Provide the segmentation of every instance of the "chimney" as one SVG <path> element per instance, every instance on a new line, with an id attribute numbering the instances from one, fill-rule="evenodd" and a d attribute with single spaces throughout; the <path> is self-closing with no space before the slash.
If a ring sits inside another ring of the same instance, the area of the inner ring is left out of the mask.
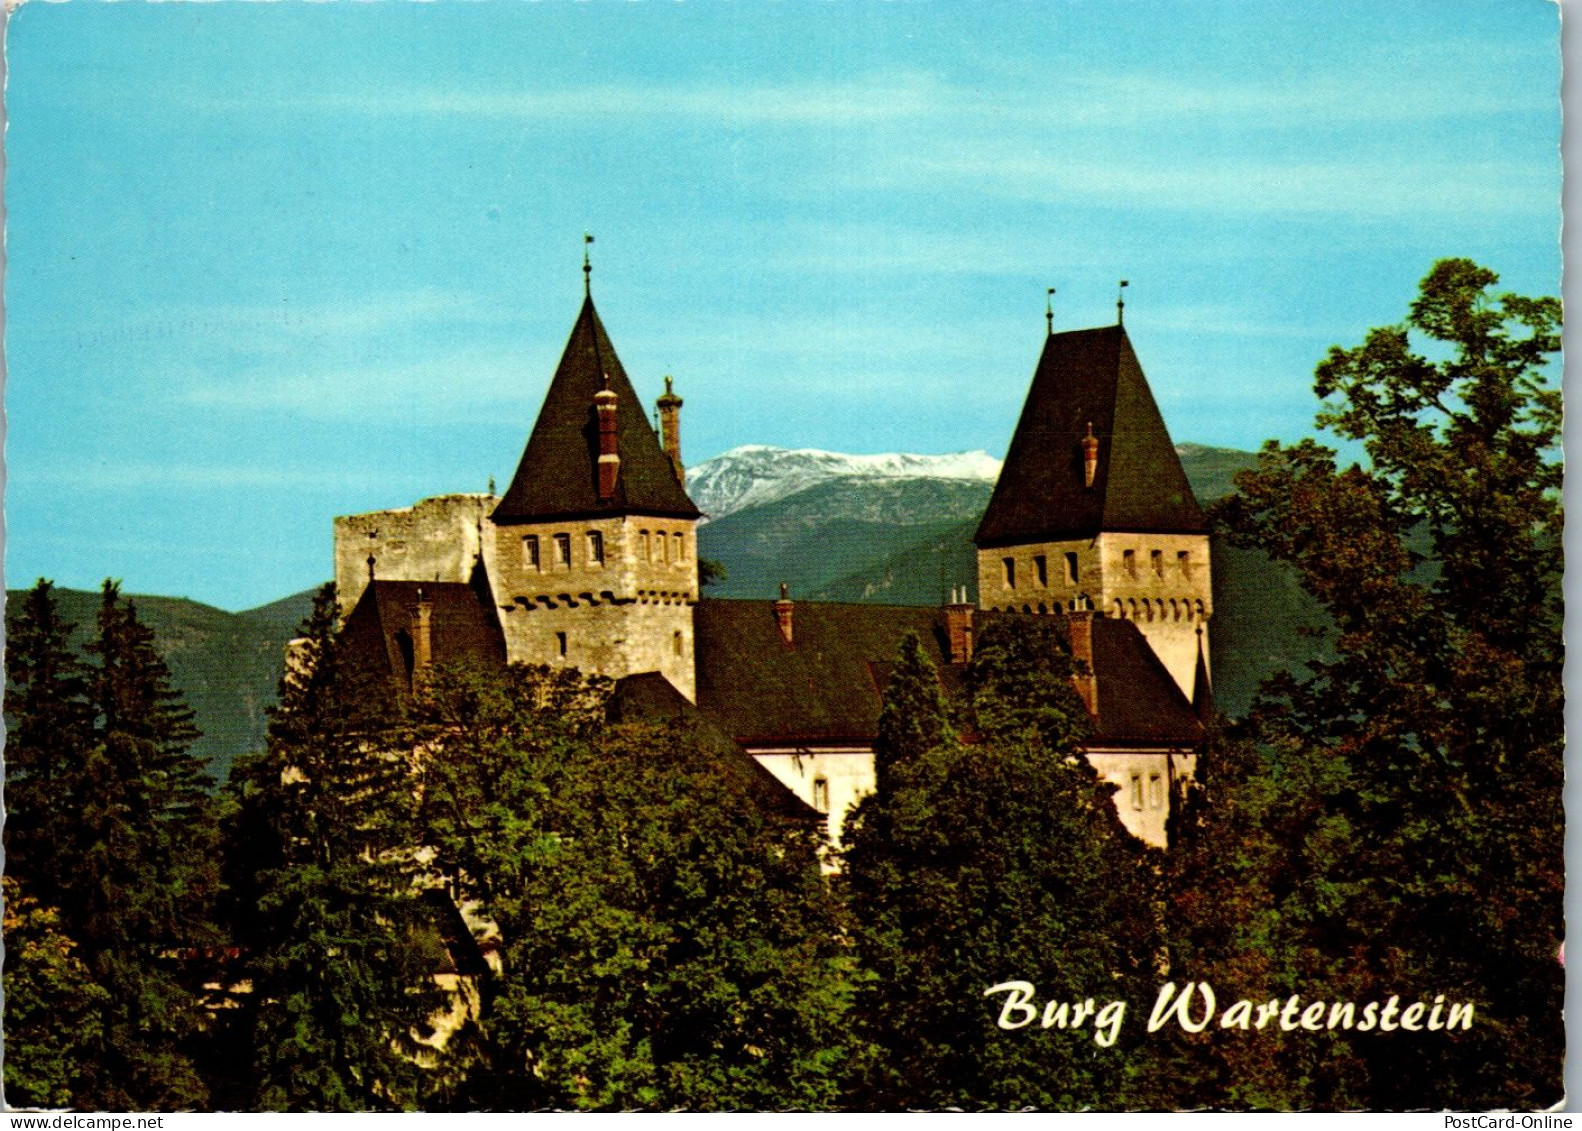
<path id="1" fill-rule="evenodd" d="M 1092 488 L 1096 475 L 1099 445 L 1099 441 L 1093 434 L 1091 422 L 1088 422 L 1086 435 L 1081 442 L 1083 452 L 1085 487 Z"/>
<path id="2" fill-rule="evenodd" d="M 1095 613 L 1091 610 L 1079 610 L 1068 613 L 1068 628 L 1073 660 L 1079 671 L 1073 675 L 1073 684 L 1081 697 L 1089 714 L 1096 719 L 1098 715 L 1097 681 L 1093 665 L 1093 624 Z"/>
<path id="3" fill-rule="evenodd" d="M 971 660 L 973 645 L 973 619 L 975 607 L 967 601 L 967 589 L 963 586 L 959 591 L 953 588 L 950 602 L 944 608 L 949 651 L 949 662 L 953 664 L 964 664 Z"/>
<path id="4" fill-rule="evenodd" d="M 432 602 L 420 586 L 416 593 L 416 604 L 413 610 L 413 671 L 414 677 L 429 668 L 432 662 Z"/>
<path id="5" fill-rule="evenodd" d="M 673 392 L 671 376 L 667 375 L 665 379 L 665 393 L 655 402 L 660 418 L 661 445 L 671 462 L 678 480 L 684 485 L 685 474 L 682 462 L 679 418 L 683 400 Z"/>
<path id="6" fill-rule="evenodd" d="M 600 503 L 608 502 L 614 499 L 620 464 L 620 459 L 617 448 L 616 424 L 617 396 L 609 387 L 608 374 L 604 375 L 604 387 L 593 397 L 598 419 L 599 443 L 598 470 L 598 492 Z"/>
<path id="7" fill-rule="evenodd" d="M 793 613 L 794 605 L 788 596 L 788 585 L 783 581 L 780 585 L 780 598 L 773 606 L 779 630 L 786 645 L 792 647 L 794 638 L 793 633 Z"/>

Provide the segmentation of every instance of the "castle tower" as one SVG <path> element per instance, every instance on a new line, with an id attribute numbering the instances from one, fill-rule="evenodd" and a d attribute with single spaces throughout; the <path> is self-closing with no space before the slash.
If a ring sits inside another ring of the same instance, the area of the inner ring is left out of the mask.
<path id="1" fill-rule="evenodd" d="M 492 514 L 493 555 L 491 579 L 510 661 L 570 666 L 614 678 L 656 670 L 689 699 L 695 698 L 693 610 L 698 594 L 695 530 L 700 513 L 687 495 L 670 456 L 661 448 L 593 305 L 590 292 L 584 302 L 512 482 Z"/>
<path id="2" fill-rule="evenodd" d="M 978 549 L 979 599 L 983 608 L 1055 613 L 1085 610 L 1133 621 L 1190 702 L 1198 695 L 1198 670 L 1207 678 L 1207 627 L 1213 611 L 1207 522 L 1192 492 L 1123 325 L 1049 334 L 991 501 L 974 539 Z"/>

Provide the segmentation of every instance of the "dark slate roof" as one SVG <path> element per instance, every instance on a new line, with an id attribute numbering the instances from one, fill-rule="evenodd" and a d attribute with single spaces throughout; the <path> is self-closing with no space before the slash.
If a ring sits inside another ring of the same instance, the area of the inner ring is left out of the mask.
<path id="1" fill-rule="evenodd" d="M 1201 533 L 1207 530 L 1206 518 L 1193 494 L 1124 327 L 1114 326 L 1049 335 L 995 490 L 976 535 L 976 544 L 987 547 L 1037 540 L 1089 537 L 1102 531 L 1152 533 Z M 1086 487 L 1082 443 L 1090 423 L 1099 444 L 1094 487 Z"/>
<path id="2" fill-rule="evenodd" d="M 631 513 L 691 519 L 699 516 L 655 434 L 589 297 L 585 300 L 511 484 L 491 517 L 499 524 L 547 518 Z M 598 494 L 598 432 L 593 398 L 604 386 L 605 374 L 617 399 L 617 446 L 621 461 L 614 500 L 601 503 Z"/>
<path id="3" fill-rule="evenodd" d="M 492 603 L 481 599 L 473 587 L 461 582 L 427 582 L 376 580 L 369 584 L 343 626 L 341 638 L 341 662 L 347 670 L 392 680 L 402 694 L 409 690 L 410 668 L 401 636 L 411 637 L 419 589 L 430 601 L 432 608 L 430 624 L 432 663 L 441 664 L 465 661 L 503 665 L 505 658 L 504 636 L 492 615 Z"/>
<path id="4" fill-rule="evenodd" d="M 950 664 L 942 609 L 796 601 L 793 607 L 793 646 L 786 646 L 779 632 L 772 601 L 704 600 L 697 604 L 695 626 L 698 708 L 744 746 L 868 743 L 876 737 L 882 690 L 903 637 L 916 632 L 948 691 L 960 686 L 961 667 Z M 1201 741 L 1204 732 L 1188 701 L 1133 623 L 1118 619 L 1094 617 L 1094 667 L 1099 689 L 1099 716 L 1092 740 L 1094 745 L 1191 745 Z M 978 631 L 989 618 L 1025 614 L 979 612 L 975 618 Z"/>
<path id="5" fill-rule="evenodd" d="M 1205 723 L 1212 718 L 1216 711 L 1204 648 L 1202 628 L 1198 628 L 1198 650 L 1194 674 L 1194 690 L 1192 704 L 1195 715 Z"/>
<path id="6" fill-rule="evenodd" d="M 747 753 L 656 671 L 626 677 L 617 681 L 609 706 L 609 715 L 613 722 L 653 722 L 677 719 L 694 729 L 699 749 L 708 756 L 723 777 L 755 802 L 764 813 L 801 821 L 822 822 L 825 816 L 797 796 Z"/>
<path id="7" fill-rule="evenodd" d="M 1134 623 L 1128 620 L 1100 616 L 1093 619 L 1093 667 L 1098 687 L 1098 718 L 1093 737 L 1094 744 L 1195 744 L 1203 739 L 1203 729 L 1190 703 Z"/>
<path id="8" fill-rule="evenodd" d="M 793 648 L 784 644 L 771 601 L 703 600 L 695 608 L 695 644 L 698 706 L 727 733 L 744 744 L 785 743 L 871 742 L 877 731 L 882 685 L 875 664 L 887 671 L 907 631 L 918 633 L 936 664 L 943 664 L 942 615 L 938 609 L 872 605 L 801 602 L 793 603 Z"/>

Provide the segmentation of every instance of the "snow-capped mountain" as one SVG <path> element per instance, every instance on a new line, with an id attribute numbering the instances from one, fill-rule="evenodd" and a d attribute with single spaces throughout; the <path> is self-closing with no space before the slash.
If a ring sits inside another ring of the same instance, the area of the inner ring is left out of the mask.
<path id="1" fill-rule="evenodd" d="M 762 445 L 746 445 L 730 450 L 687 470 L 686 486 L 690 496 L 707 517 L 716 519 L 746 508 L 777 501 L 816 485 L 833 479 L 944 479 L 994 482 L 1000 471 L 1001 461 L 981 451 L 931 455 L 896 453 L 857 456 L 811 449 L 792 450 Z"/>

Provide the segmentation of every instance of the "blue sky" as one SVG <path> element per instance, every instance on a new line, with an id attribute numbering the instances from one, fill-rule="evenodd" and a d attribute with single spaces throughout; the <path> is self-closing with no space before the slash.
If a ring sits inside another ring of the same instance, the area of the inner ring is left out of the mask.
<path id="1" fill-rule="evenodd" d="M 7 583 L 90 587 L 113 575 L 127 588 L 244 609 L 317 584 L 331 574 L 331 517 L 508 481 L 580 302 L 582 233 L 594 232 L 594 297 L 628 371 L 648 399 L 674 374 L 689 463 L 747 442 L 868 452 L 1004 451 L 1041 343 L 1045 287 L 1054 286 L 1057 329 L 1112 321 L 1117 279 L 1129 278 L 1127 324 L 1175 439 L 1243 448 L 1311 433 L 1311 371 L 1328 347 L 1398 318 L 1434 259 L 1465 254 L 1497 270 L 1512 291 L 1559 293 L 1559 10 L 1547 0 L 992 3 L 770 2 L 104 3 L 24 4 L 7 28 Z"/>

